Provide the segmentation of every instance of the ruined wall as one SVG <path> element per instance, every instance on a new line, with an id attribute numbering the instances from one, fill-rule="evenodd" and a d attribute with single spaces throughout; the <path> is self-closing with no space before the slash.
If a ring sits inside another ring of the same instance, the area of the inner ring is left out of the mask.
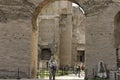
<path id="1" fill-rule="evenodd" d="M 62 65 L 63 66 L 67 65 L 71 66 L 71 57 L 72 53 L 71 51 L 72 47 L 71 43 L 72 45 L 72 33 L 71 35 L 72 31 L 72 27 L 71 27 L 72 25 L 70 21 L 71 20 L 72 20 L 72 3 L 68 1 L 56 1 L 46 6 L 42 10 L 40 14 L 39 15 L 39 19 L 38 19 L 41 23 L 38 23 L 39 27 L 39 41 L 40 45 L 45 44 L 43 43 L 52 44 L 50 45 L 54 44 L 53 41 L 54 37 L 55 39 L 55 43 L 58 43 L 56 44 L 57 52 L 55 52 L 55 55 L 57 59 L 58 64 Z M 70 16 L 71 17 L 69 20 L 68 16 Z M 50 18 L 51 21 L 47 22 Z M 43 21 L 44 19 L 44 23 L 42 23 L 42 19 Z M 51 48 L 54 46 L 48 46 Z M 68 59 L 66 62 L 66 58 Z M 49 32 L 44 32 L 47 31 Z M 43 28 L 44 26 L 44 30 Z M 69 24 L 66 24 L 67 23 Z M 48 26 L 45 26 L 46 25 Z M 51 25 L 53 26 L 50 26 Z"/>
<path id="2" fill-rule="evenodd" d="M 104 11 L 98 15 L 93 16 L 91 17 L 87 17 L 86 24 L 86 69 L 88 69 L 88 75 L 91 76 L 92 76 L 92 71 L 93 69 L 96 70 L 97 65 L 99 61 L 104 61 L 106 65 L 108 70 L 115 70 L 116 68 L 116 53 L 114 43 L 115 45 L 114 38 L 114 18 L 117 13 L 120 9 L 116 4 L 109 4 L 109 7 L 102 10 Z"/>
<path id="3" fill-rule="evenodd" d="M 6 23 L 8 24 L 4 23 L 0 23 L 0 28 L 1 32 L 0 37 L 0 45 L 1 43 L 0 52 L 0 77 L 5 76 L 3 77 L 8 77 L 12 76 L 17 77 L 18 73 L 17 73 L 18 71 L 18 67 L 20 71 L 20 75 L 23 77 L 28 77 L 29 73 L 30 65 L 30 42 L 31 44 L 30 39 L 31 41 L 30 34 L 30 29 L 28 23 L 29 25 L 29 21 L 16 20 L 18 21 L 13 21 Z"/>
<path id="4" fill-rule="evenodd" d="M 13 78 L 17 78 L 18 72 L 18 67 L 20 71 L 20 77 L 29 77 L 30 63 L 30 54 L 31 48 L 30 50 L 31 42 L 31 19 L 30 21 L 32 13 L 29 11 L 33 9 L 30 5 L 33 5 L 31 4 L 27 3 L 21 0 L 20 1 L 14 0 L 0 0 L 0 32 L 0 78 L 9 78 L 7 77 Z"/>
<path id="5" fill-rule="evenodd" d="M 101 15 L 103 12 L 103 10 L 108 8 L 110 4 L 114 3 L 112 0 L 79 0 L 81 1 L 75 0 L 71 0 L 69 1 L 78 2 L 79 5 L 84 9 L 85 13 L 85 14 L 88 18 L 87 19 L 87 25 L 88 23 L 87 27 L 89 24 L 89 22 L 90 18 L 92 19 L 93 17 L 93 22 L 96 22 L 91 24 L 92 23 L 90 23 L 92 26 L 93 27 L 95 26 L 93 25 L 100 22 L 97 22 L 98 20 L 99 19 L 95 16 Z M 97 48 L 96 50 L 92 48 L 94 46 L 92 45 L 89 46 L 88 44 L 85 45 L 89 47 L 86 48 L 88 49 L 86 53 L 86 69 L 88 69 L 89 77 L 92 77 L 92 67 L 95 67 L 95 65 L 92 65 L 95 63 L 92 63 L 93 58 L 96 58 L 97 57 L 93 57 L 91 54 L 91 56 L 88 54 L 93 53 L 94 53 L 95 56 L 96 56 L 99 54 L 95 55 L 96 52 L 94 51 L 99 51 L 99 50 L 96 46 L 95 48 Z M 48 4 L 46 3 L 51 1 L 48 0 L 45 0 L 41 5 L 41 7 L 39 4 L 39 7 L 35 12 L 36 15 L 33 16 L 36 17 L 39 12 L 39 11 L 44 4 Z M 113 69 L 115 69 L 116 63 L 115 65 L 116 61 L 115 63 L 116 58 L 115 60 L 116 55 L 111 54 L 107 54 L 107 56 L 113 55 L 113 58 L 112 58 L 114 67 L 113 68 L 111 67 Z M 89 34 L 86 34 L 86 37 L 88 37 L 88 39 L 89 40 L 85 40 L 89 42 L 87 43 L 91 43 L 91 41 L 89 39 L 91 39 L 91 37 L 89 37 Z M 104 43 L 93 43 L 97 46 L 100 46 L 104 45 Z M 36 21 L 34 18 L 33 22 L 34 26 L 33 27 L 36 31 L 37 27 L 35 25 L 35 21 Z M 103 38 L 99 37 L 95 38 L 95 35 L 93 38 L 94 38 L 94 40 L 101 39 Z M 97 59 L 101 60 L 99 59 L 101 58 L 102 60 L 103 58 L 100 54 L 99 58 L 95 59 L 97 62 Z M 86 33 L 89 33 L 89 29 L 88 30 L 87 28 Z M 96 28 L 96 30 L 99 30 L 99 28 Z M 109 40 L 107 44 L 109 45 Z M 110 64 L 108 61 L 107 63 L 110 65 Z M 119 4 L 117 2 L 117 4 L 115 3 L 117 5 Z M 90 33 L 92 30 L 94 29 L 90 30 Z M 112 11 L 113 10 L 109 11 L 112 12 Z M 51 0 L 54 1 L 56 0 Z M 104 48 L 107 49 L 108 49 L 108 48 Z M 110 49 L 111 51 L 111 48 L 109 48 Z M 101 45 L 98 45 L 100 44 L 101 44 Z M 105 50 L 107 51 L 109 50 Z M 110 52 L 106 52 L 108 53 Z M 92 52 L 93 51 L 95 52 Z"/>
<path id="6" fill-rule="evenodd" d="M 37 19 L 39 19 L 38 25 L 39 23 L 39 37 L 38 46 L 39 44 L 38 48 L 41 49 L 45 48 L 43 49 L 47 48 L 51 49 L 51 54 L 49 55 L 54 54 L 55 57 L 59 65 L 59 42 L 60 44 L 59 37 L 60 39 L 59 35 L 60 37 L 59 32 L 59 17 L 54 15 L 52 16 L 47 15 L 45 16 L 41 16 Z M 45 64 L 43 67 L 44 69 L 46 65 L 46 62 L 48 62 L 48 60 L 44 60 L 42 61 L 43 60 L 39 61 L 43 64 Z M 40 50 L 39 53 L 40 54 L 41 54 Z"/>
<path id="7" fill-rule="evenodd" d="M 0 33 L 1 31 L 0 38 L 0 62 L 0 67 L 1 71 L 0 76 L 8 77 L 12 77 L 16 78 L 17 70 L 18 66 L 22 72 L 20 75 L 23 77 L 25 76 L 27 78 L 26 74 L 28 73 L 27 69 L 30 68 L 30 72 L 32 77 L 36 77 L 37 61 L 36 56 L 37 58 L 37 38 L 36 38 L 38 34 L 36 30 L 37 30 L 36 23 L 36 17 L 41 9 L 43 9 L 41 8 L 52 1 L 50 0 L 0 0 Z M 97 61 L 105 59 L 105 63 L 107 64 L 109 69 L 115 69 L 115 51 L 113 45 L 113 26 L 109 25 L 113 23 L 114 14 L 116 14 L 120 7 L 116 5 L 120 3 L 118 3 L 114 5 L 112 4 L 112 0 L 69 0 L 71 1 L 75 1 L 79 3 L 85 11 L 88 18 L 87 17 L 86 34 L 87 42 L 86 46 L 89 46 L 85 49 L 87 49 L 86 56 L 86 67 L 88 70 L 88 72 L 92 71 L 92 67 L 93 69 L 97 62 Z M 41 2 L 44 2 L 39 5 L 39 6 L 37 5 Z M 89 73 L 90 76 L 93 73 Z M 32 43 L 31 40 L 31 36 L 32 38 Z M 31 50 L 31 46 L 32 44 L 32 48 Z M 112 57 L 109 56 L 113 55 L 112 56 Z M 51 0 L 54 1 L 56 0 Z M 32 32 L 32 37 L 31 35 Z"/>
<path id="8" fill-rule="evenodd" d="M 79 5 L 78 7 L 73 7 L 73 14 L 72 12 L 73 17 L 72 24 L 73 22 L 72 33 L 73 31 L 72 36 L 72 65 L 78 64 L 76 63 L 80 64 L 80 60 L 79 63 L 77 60 L 77 51 L 84 50 L 85 50 L 85 27 L 84 23 L 85 17 L 81 10 L 80 9 Z"/>
<path id="9" fill-rule="evenodd" d="M 1 45 L 1 60 L 3 60 L 3 56 L 4 57 L 4 61 L 8 62 L 6 64 L 2 62 L 1 63 L 1 78 L 3 75 L 6 79 L 7 77 L 16 78 L 17 76 L 18 68 L 20 68 L 20 74 L 22 78 L 26 78 L 33 74 L 36 78 L 37 66 L 38 48 L 36 43 L 38 42 L 37 37 L 38 32 L 33 32 L 33 35 L 32 32 L 32 23 L 31 25 L 33 14 L 38 5 L 41 1 L 39 0 L 38 2 L 37 0 L 35 1 L 30 0 L 30 2 L 29 2 L 26 0 L 19 0 L 21 1 L 15 0 L 10 1 L 2 0 L 0 2 L 0 17 L 1 25 L 0 27 L 3 29 L 7 29 L 7 30 L 2 32 L 4 33 L 5 32 L 5 36 L 4 34 L 1 34 L 1 37 L 6 37 L 6 39 L 1 39 L 2 43 L 4 46 Z M 62 13 L 67 13 L 66 10 L 63 9 L 61 12 Z M 13 39 L 13 44 L 7 40 L 12 39 Z M 6 36 L 6 34 L 11 35 L 11 36 Z M 52 10 L 48 9 L 50 10 L 47 12 L 51 11 L 53 14 Z M 16 38 L 15 39 L 11 37 L 12 36 Z M 16 49 L 16 44 L 17 46 L 17 52 Z M 6 43 L 10 43 L 8 44 L 6 46 Z M 9 50 L 5 50 L 8 48 L 9 48 Z M 6 53 L 6 51 L 8 52 L 10 53 Z M 19 54 L 20 52 L 20 55 L 16 55 Z M 54 6 L 53 6 L 51 7 L 56 7 Z M 16 39 L 17 36 L 18 39 Z M 4 28 L 1 27 L 3 26 Z M 21 28 L 23 29 L 18 29 Z M 8 45 L 11 44 L 13 45 Z M 24 55 L 24 60 L 23 58 Z M 7 61 L 5 60 L 8 59 Z M 14 63 L 16 64 L 11 64 Z M 56 6 L 58 6 L 57 4 Z M 20 36 L 20 40 L 19 38 Z M 11 56 L 12 54 L 12 58 Z M 8 57 L 6 57 L 7 55 Z M 22 57 L 22 61 L 21 59 Z M 3 70 L 3 74 L 2 72 Z M 14 31 L 15 30 L 17 31 Z M 15 42 L 16 41 L 18 42 Z M 12 46 L 14 47 L 11 47 Z"/>

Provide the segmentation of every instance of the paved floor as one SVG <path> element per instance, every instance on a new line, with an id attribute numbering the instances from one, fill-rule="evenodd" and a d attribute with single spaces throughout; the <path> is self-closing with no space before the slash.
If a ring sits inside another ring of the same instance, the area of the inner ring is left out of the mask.
<path id="1" fill-rule="evenodd" d="M 55 78 L 58 79 L 69 79 L 76 80 L 76 79 L 80 80 L 84 80 L 84 76 L 82 76 L 78 77 L 78 76 L 74 74 L 69 74 L 71 75 L 61 76 Z"/>
<path id="2" fill-rule="evenodd" d="M 73 74 L 68 74 L 70 75 L 61 76 L 57 76 L 55 80 L 84 80 L 84 76 L 82 74 L 79 78 L 77 75 Z M 41 78 L 39 79 L 0 79 L 1 80 L 49 80 L 49 78 Z"/>
<path id="3" fill-rule="evenodd" d="M 84 80 L 84 75 L 85 77 L 84 73 L 83 71 L 80 75 L 80 77 L 77 76 L 79 75 L 71 74 L 63 76 L 56 76 L 56 80 Z M 41 78 L 39 79 L 0 79 L 1 80 L 49 80 L 49 78 Z"/>
<path id="4" fill-rule="evenodd" d="M 79 75 L 72 74 L 61 76 L 56 76 L 56 80 L 84 80 L 85 74 L 83 70 L 80 74 L 80 77 L 77 76 Z M 48 79 L 50 78 L 46 78 L 44 79 Z"/>
<path id="5" fill-rule="evenodd" d="M 58 76 L 57 75 L 56 80 L 84 80 L 84 75 L 81 75 L 79 78 L 77 75 L 73 74 L 69 74 L 69 75 L 62 76 Z M 48 79 L 50 78 L 46 78 L 44 79 Z"/>

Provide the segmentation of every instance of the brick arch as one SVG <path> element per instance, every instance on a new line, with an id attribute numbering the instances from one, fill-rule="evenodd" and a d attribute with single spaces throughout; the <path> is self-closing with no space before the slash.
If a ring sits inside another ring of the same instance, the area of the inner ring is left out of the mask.
<path id="1" fill-rule="evenodd" d="M 77 4 L 84 9 L 86 17 L 87 16 L 92 16 L 96 15 L 100 13 L 106 8 L 107 8 L 109 4 L 113 3 L 113 1 L 111 0 L 62 0 L 65 1 L 69 1 Z M 41 11 L 44 6 L 49 4 L 55 1 L 63 1 L 61 0 L 42 0 L 44 1 L 40 1 L 40 2 L 35 10 L 33 14 L 32 23 L 32 30 L 35 31 L 37 30 L 37 26 L 36 23 L 37 17 Z"/>
<path id="2" fill-rule="evenodd" d="M 30 62 L 30 77 L 32 78 L 36 78 L 37 76 L 36 77 L 37 73 L 37 65 L 38 51 L 37 53 L 38 49 L 38 44 L 37 46 L 38 42 L 38 31 L 39 29 L 37 27 L 37 18 L 39 14 L 45 5 L 47 5 L 55 1 L 62 1 L 60 0 L 44 0 L 44 1 L 40 3 L 36 9 L 33 14 L 32 23 L 32 41 L 31 39 L 32 42 L 31 47 L 32 45 L 31 49 Z M 63 1 L 68 1 L 73 2 L 79 5 L 81 4 L 77 3 L 81 0 L 65 0 Z"/>
<path id="3" fill-rule="evenodd" d="M 30 59 L 31 57 L 30 65 L 31 63 L 30 70 L 30 76 L 33 78 L 35 78 L 37 74 L 37 59 L 38 51 L 37 53 L 38 47 L 37 45 L 38 41 L 38 30 L 37 25 L 36 21 L 37 23 L 37 18 L 39 14 L 45 5 L 47 5 L 55 1 L 62 1 L 60 0 L 42 0 L 42 1 L 40 0 L 40 2 L 36 9 L 35 10 L 33 14 L 32 23 L 32 42 L 31 46 L 32 46 L 31 52 L 31 56 Z M 70 1 L 75 3 L 79 5 L 83 8 L 85 12 L 87 17 L 90 16 L 94 16 L 99 14 L 103 12 L 102 11 L 106 8 L 109 7 L 109 4 L 113 3 L 112 0 L 62 0 L 65 1 Z"/>
<path id="4" fill-rule="evenodd" d="M 114 30 L 115 34 L 114 32 L 115 40 L 115 46 L 116 48 L 120 48 L 120 35 L 119 37 L 120 31 L 120 11 L 115 15 L 114 22 L 114 26 L 115 26 Z"/>
<path id="5" fill-rule="evenodd" d="M 43 8 L 44 6 L 56 1 L 69 1 L 77 4 L 81 7 L 79 3 L 80 1 L 81 0 L 44 0 L 43 2 L 39 3 L 39 4 L 33 14 L 32 23 L 32 30 L 35 31 L 38 29 L 37 27 L 36 20 L 37 22 L 37 18 L 39 14 Z M 85 0 L 82 1 L 83 2 Z"/>

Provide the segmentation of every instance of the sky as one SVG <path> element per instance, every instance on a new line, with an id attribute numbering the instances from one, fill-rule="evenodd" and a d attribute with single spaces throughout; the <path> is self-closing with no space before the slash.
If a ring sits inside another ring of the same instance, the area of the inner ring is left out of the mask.
<path id="1" fill-rule="evenodd" d="M 72 6 L 77 7 L 78 7 L 78 5 L 74 3 L 72 3 Z"/>
<path id="2" fill-rule="evenodd" d="M 72 3 L 73 8 L 74 7 L 79 7 L 81 11 L 82 11 L 83 14 L 85 14 L 84 10 L 80 7 L 78 6 L 80 5 L 78 5 L 74 3 Z"/>

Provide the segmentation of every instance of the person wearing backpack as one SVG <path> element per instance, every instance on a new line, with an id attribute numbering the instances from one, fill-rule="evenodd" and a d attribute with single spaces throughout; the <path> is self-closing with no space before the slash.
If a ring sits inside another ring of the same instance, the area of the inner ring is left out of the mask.
<path id="1" fill-rule="evenodd" d="M 55 75 L 57 68 L 57 62 L 54 57 L 55 56 L 51 56 L 51 57 L 48 63 L 49 69 L 49 80 L 52 80 L 53 77 L 53 80 L 55 80 Z"/>

